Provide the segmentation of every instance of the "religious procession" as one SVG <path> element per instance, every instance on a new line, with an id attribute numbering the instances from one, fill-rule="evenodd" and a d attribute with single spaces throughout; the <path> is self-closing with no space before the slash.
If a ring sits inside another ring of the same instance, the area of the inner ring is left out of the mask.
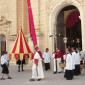
<path id="1" fill-rule="evenodd" d="M 28 85 L 44 85 L 42 84 L 47 85 L 47 84 L 52 85 L 52 84 L 56 85 L 73 85 L 84 85 L 85 73 L 85 22 L 84 24 L 85 20 L 84 18 L 85 14 L 84 8 L 85 10 L 85 0 L 35 0 L 11 0 L 11 5 L 9 0 L 0 0 L 0 85 Z"/>
<path id="2" fill-rule="evenodd" d="M 30 80 L 28 81 L 40 81 L 45 79 L 45 76 L 44 71 L 48 71 L 49 73 L 49 70 L 52 71 L 52 74 L 59 74 L 64 73 L 63 79 L 64 77 L 67 80 L 71 80 L 75 77 L 73 76 L 77 76 L 81 75 L 82 71 L 82 69 L 85 69 L 85 51 L 82 51 L 77 48 L 73 47 L 71 47 L 69 46 L 63 53 L 62 49 L 56 48 L 56 49 L 54 52 L 50 52 L 49 49 L 50 48 L 46 48 L 44 52 L 42 52 L 38 46 L 35 46 L 35 48 L 34 52 L 31 51 L 28 45 L 25 37 L 22 31 L 22 29 L 21 29 L 18 34 L 14 43 L 14 45 L 12 49 L 11 54 L 8 55 L 7 51 L 3 51 L 1 55 L 1 63 L 2 71 L 2 75 L 0 79 L 3 80 L 7 79 L 5 77 L 4 79 L 4 74 L 6 74 L 8 79 L 12 79 L 12 78 L 9 74 L 9 62 L 10 62 L 12 58 L 11 56 L 14 55 L 16 61 L 17 67 L 18 65 L 17 70 L 18 68 L 17 72 L 21 72 L 25 70 L 23 66 L 25 65 L 27 60 L 30 59 L 28 60 L 32 61 L 32 76 L 30 76 Z M 53 66 L 50 65 L 52 64 Z"/>

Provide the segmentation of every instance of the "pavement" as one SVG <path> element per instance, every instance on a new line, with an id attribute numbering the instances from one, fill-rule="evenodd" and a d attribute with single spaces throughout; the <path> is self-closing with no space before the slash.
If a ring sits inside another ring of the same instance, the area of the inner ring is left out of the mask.
<path id="1" fill-rule="evenodd" d="M 22 72 L 18 72 L 17 69 L 17 65 L 13 64 L 11 64 L 9 68 L 10 70 L 10 74 L 12 78 L 13 79 L 10 79 L 0 80 L 0 85 L 85 85 L 85 71 L 83 71 L 81 75 L 77 76 L 76 77 L 75 75 L 73 80 L 67 80 L 63 77 L 64 75 L 64 73 L 59 73 L 55 74 L 54 75 L 52 71 L 44 71 L 45 75 L 45 79 L 44 79 L 40 81 L 29 81 L 31 77 L 31 68 L 27 65 L 24 66 L 24 71 Z M 1 66 L 0 68 L 0 73 L 1 71 Z M 0 75 L 1 77 L 1 72 Z M 6 76 L 5 77 L 6 79 Z"/>

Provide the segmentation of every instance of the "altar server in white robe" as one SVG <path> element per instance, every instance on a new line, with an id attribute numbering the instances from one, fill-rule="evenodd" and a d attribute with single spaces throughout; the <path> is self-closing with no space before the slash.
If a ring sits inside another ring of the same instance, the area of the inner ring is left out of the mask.
<path id="1" fill-rule="evenodd" d="M 35 51 L 33 59 L 32 74 L 32 79 L 29 80 L 32 81 L 38 80 L 39 81 L 44 78 L 44 75 L 42 63 L 42 54 L 38 47 L 37 48 L 36 46 Z"/>
<path id="2" fill-rule="evenodd" d="M 74 63 L 73 57 L 70 49 L 69 49 L 65 51 L 68 51 L 67 54 L 66 60 L 65 73 L 64 77 L 68 80 L 72 80 L 73 79 L 73 75 Z"/>
<path id="3" fill-rule="evenodd" d="M 47 47 L 44 53 L 43 52 L 43 56 L 45 67 L 45 69 L 46 71 L 50 69 L 51 56 L 49 52 L 49 49 Z"/>
<path id="4" fill-rule="evenodd" d="M 75 61 L 75 66 L 74 75 L 80 75 L 81 74 L 80 67 L 80 61 L 81 59 L 80 54 L 77 50 L 76 52 Z"/>
<path id="5" fill-rule="evenodd" d="M 75 58 L 77 55 L 76 50 L 73 46 L 71 49 L 72 53 L 72 57 L 74 61 L 73 60 L 74 68 L 73 70 L 75 70 L 75 60 L 76 62 Z"/>

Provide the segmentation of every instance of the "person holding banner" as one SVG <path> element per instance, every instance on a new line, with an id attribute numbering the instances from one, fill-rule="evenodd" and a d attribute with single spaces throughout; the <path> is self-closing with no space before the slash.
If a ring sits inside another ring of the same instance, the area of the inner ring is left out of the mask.
<path id="1" fill-rule="evenodd" d="M 44 78 L 44 74 L 42 65 L 42 61 L 43 59 L 42 58 L 42 54 L 38 47 L 36 47 L 35 50 L 34 57 L 33 55 L 33 60 L 32 73 L 32 79 L 29 80 L 31 81 L 35 81 L 35 80 L 39 81 Z"/>

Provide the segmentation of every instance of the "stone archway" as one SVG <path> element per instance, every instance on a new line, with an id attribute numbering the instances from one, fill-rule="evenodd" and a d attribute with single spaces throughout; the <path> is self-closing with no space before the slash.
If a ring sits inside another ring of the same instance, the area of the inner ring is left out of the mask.
<path id="1" fill-rule="evenodd" d="M 84 39 L 84 32 L 83 34 L 84 29 L 84 25 L 83 20 L 84 22 L 83 18 L 84 18 L 82 9 L 82 5 L 79 5 L 81 4 L 76 2 L 78 1 L 69 1 L 64 3 L 62 0 L 60 3 L 57 3 L 57 1 L 54 2 L 55 5 L 51 5 L 50 7 L 51 11 L 50 9 L 49 23 L 49 34 L 51 35 L 55 35 L 56 33 L 56 25 L 58 21 L 57 19 L 59 14 L 63 8 L 67 7 L 65 6 L 73 5 L 74 6 L 79 10 L 81 19 L 81 24 L 82 30 L 81 28 L 82 32 L 82 49 L 84 49 L 85 47 L 83 37 Z M 54 51 L 57 46 L 57 40 L 55 38 L 54 40 L 54 37 L 50 38 L 49 37 L 49 42 L 52 42 L 49 44 L 49 48 L 52 50 L 50 51 Z M 54 45 L 55 41 L 56 40 L 56 46 L 55 43 Z M 61 36 L 59 35 L 61 34 L 57 35 L 57 36 Z M 53 48 L 50 48 L 51 47 Z"/>
<path id="2" fill-rule="evenodd" d="M 59 49 L 65 50 L 65 49 L 67 46 L 79 48 L 82 48 L 82 43 L 81 28 L 81 20 L 79 18 L 80 14 L 78 9 L 74 6 L 73 5 L 69 5 L 69 6 L 64 7 L 60 12 L 58 15 L 56 21 L 57 19 L 56 28 L 56 47 L 61 48 Z M 67 43 L 62 39 L 67 38 Z M 69 21 L 68 19 L 69 17 Z"/>
<path id="3" fill-rule="evenodd" d="M 67 1 L 65 0 L 65 3 L 64 0 L 62 1 L 60 1 L 60 3 L 54 0 L 55 1 L 51 4 L 50 4 L 49 8 L 50 6 L 49 10 L 50 8 L 49 21 L 49 34 L 51 35 L 55 34 L 55 32 L 57 20 L 56 20 L 58 15 L 63 8 L 67 6 L 72 5 L 76 7 L 79 11 L 80 13 L 81 24 L 81 28 L 82 42 L 82 50 L 85 50 L 85 22 L 84 24 L 85 20 L 84 17 L 85 19 L 85 9 L 84 11 L 85 7 L 84 2 L 80 1 L 80 2 L 79 4 L 77 0 L 68 1 L 70 0 Z M 55 47 L 54 44 L 54 38 L 52 37 L 48 39 L 50 43 L 49 42 L 49 47 L 51 51 L 52 51 L 56 50 L 53 48 Z"/>

